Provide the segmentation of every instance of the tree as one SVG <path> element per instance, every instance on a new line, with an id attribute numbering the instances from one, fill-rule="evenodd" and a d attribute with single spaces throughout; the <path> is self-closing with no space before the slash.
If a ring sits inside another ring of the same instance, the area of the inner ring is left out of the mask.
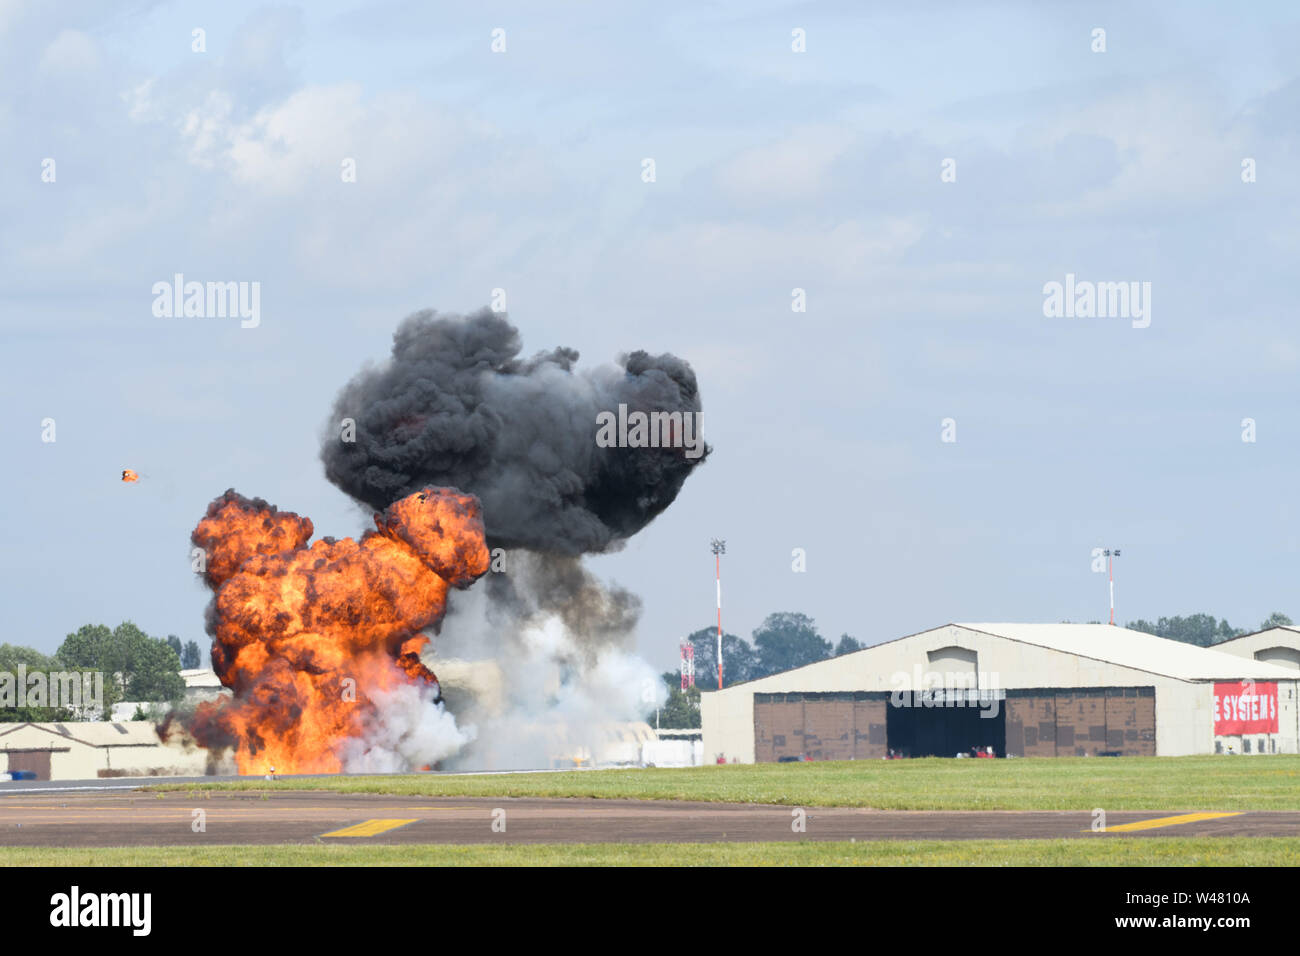
<path id="1" fill-rule="evenodd" d="M 105 711 L 111 710 L 112 704 L 122 700 L 170 701 L 179 699 L 184 693 L 184 681 L 179 677 L 180 659 L 168 642 L 150 637 L 128 620 L 111 631 L 105 625 L 86 625 L 66 637 L 56 654 L 62 665 L 71 669 L 103 671 L 105 678 L 104 683 Z"/>
<path id="2" fill-rule="evenodd" d="M 736 635 L 723 632 L 723 679 L 726 686 L 747 681 L 761 675 L 757 673 L 757 656 L 751 644 Z M 694 647 L 695 682 L 702 690 L 717 689 L 717 628 L 706 628 L 692 633 L 687 639 Z"/>
<path id="3" fill-rule="evenodd" d="M 1276 627 L 1289 627 L 1293 626 L 1293 621 L 1286 615 L 1280 612 L 1275 611 L 1259 625 L 1258 630 L 1261 631 Z"/>
<path id="4" fill-rule="evenodd" d="M 658 726 L 667 729 L 692 729 L 700 727 L 700 700 L 701 692 L 698 686 L 689 688 L 684 693 L 680 686 L 680 673 L 670 671 L 663 673 L 662 677 L 668 689 L 668 698 L 658 712 L 650 712 L 645 720 L 653 726 L 658 720 Z"/>
<path id="5" fill-rule="evenodd" d="M 61 669 L 56 660 L 32 648 L 0 643 L 0 672 L 12 673 L 17 690 L 18 668 L 22 665 L 26 677 L 36 673 L 47 674 Z M 8 708 L 0 708 L 0 723 L 47 722 L 61 722 L 75 719 L 72 711 L 66 708 L 38 707 L 25 705 Z"/>
<path id="6" fill-rule="evenodd" d="M 832 645 L 820 636 L 812 619 L 802 613 L 778 612 L 769 615 L 754 632 L 754 645 L 757 650 L 759 677 L 802 666 L 829 658 L 832 653 Z"/>
<path id="7" fill-rule="evenodd" d="M 177 654 L 167 642 L 155 640 L 139 631 L 139 638 L 133 638 L 133 647 L 131 657 L 131 671 L 127 684 L 127 699 L 157 702 L 179 700 L 185 693 L 185 684 L 179 673 L 182 665 Z"/>
<path id="8" fill-rule="evenodd" d="M 201 661 L 200 649 L 196 641 L 191 640 L 185 644 L 184 652 L 181 656 L 182 662 L 183 669 L 196 669 L 202 666 Z"/>
<path id="9" fill-rule="evenodd" d="M 39 671 L 43 672 L 53 669 L 58 669 L 56 660 L 32 648 L 4 643 L 0 645 L 0 671 L 5 671 L 16 674 L 17 668 L 20 664 L 29 671 Z"/>
<path id="10" fill-rule="evenodd" d="M 1230 639 L 1244 633 L 1241 629 L 1233 628 L 1225 619 L 1218 621 L 1211 615 L 1200 613 L 1187 616 L 1161 617 L 1154 623 L 1140 619 L 1129 623 L 1126 627 L 1155 635 L 1204 647 Z"/>
<path id="11" fill-rule="evenodd" d="M 833 656 L 837 657 L 863 649 L 864 645 L 856 639 L 845 633 L 841 637 L 835 647 Z"/>
<path id="12" fill-rule="evenodd" d="M 183 651 L 183 647 L 180 638 L 175 635 L 168 635 L 166 642 L 168 646 L 172 648 L 179 658 L 182 657 Z"/>
<path id="13" fill-rule="evenodd" d="M 109 714 L 114 704 L 123 699 L 124 688 L 116 676 L 125 669 L 126 661 L 122 654 L 122 643 L 114 639 L 114 632 L 104 625 L 84 625 L 76 632 L 67 636 L 54 655 L 64 668 L 103 672 L 103 714 Z"/>

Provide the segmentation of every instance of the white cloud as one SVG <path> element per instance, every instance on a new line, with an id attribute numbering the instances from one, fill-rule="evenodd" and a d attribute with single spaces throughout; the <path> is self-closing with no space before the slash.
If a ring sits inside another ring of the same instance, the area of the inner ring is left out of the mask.
<path id="1" fill-rule="evenodd" d="M 711 221 L 688 224 L 658 232 L 642 240 L 640 254 L 652 264 L 661 267 L 667 274 L 707 282 L 751 281 L 757 275 L 810 281 L 819 277 L 851 280 L 898 260 L 906 250 L 926 233 L 922 217 L 890 217 L 861 220 L 849 220 L 830 225 L 820 222 L 808 222 L 781 228 L 743 222 Z"/>
<path id="2" fill-rule="evenodd" d="M 1060 215 L 1081 214 L 1171 202 L 1183 205 L 1221 197 L 1227 190 L 1239 189 L 1240 157 L 1251 154 L 1240 128 L 1223 123 L 1230 111 L 1213 91 L 1183 80 L 1175 85 L 1152 84 L 1105 97 L 1081 109 L 1064 111 L 1040 121 L 1029 135 L 1030 142 L 1044 147 L 1062 142 L 1068 136 L 1091 135 L 1114 141 L 1121 165 L 1113 180 L 1067 202 L 1051 204 L 1045 211 Z"/>
<path id="3" fill-rule="evenodd" d="M 813 197 L 828 187 L 828 170 L 845 153 L 855 138 L 855 133 L 842 127 L 810 126 L 797 129 L 783 139 L 742 152 L 719 170 L 717 178 L 720 188 L 731 198 L 741 204 L 747 204 Z"/>
<path id="4" fill-rule="evenodd" d="M 85 33 L 74 30 L 64 30 L 45 48 L 40 61 L 40 69 L 44 72 L 57 74 L 62 73 L 88 72 L 98 69 L 103 62 L 97 45 L 94 39 Z M 0 8 L 0 20 L 3 20 L 4 11 Z"/>
<path id="5" fill-rule="evenodd" d="M 189 142 L 188 155 L 191 162 L 203 169 L 211 169 L 229 150 L 233 127 L 231 123 L 233 104 L 229 95 L 221 91 L 212 91 L 202 104 L 187 111 L 179 123 L 181 136 Z M 131 112 L 134 116 L 141 112 L 141 108 L 133 107 Z"/>

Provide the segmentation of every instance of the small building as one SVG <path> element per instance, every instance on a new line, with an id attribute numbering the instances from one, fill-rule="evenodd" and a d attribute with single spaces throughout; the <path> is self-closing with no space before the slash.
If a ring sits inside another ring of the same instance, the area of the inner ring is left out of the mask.
<path id="1" fill-rule="evenodd" d="M 84 722 L 0 724 L 0 772 L 31 770 L 39 780 L 61 780 L 144 775 L 202 775 L 207 755 L 202 752 L 166 745 L 159 740 L 154 723 L 145 721 L 123 722 Z"/>
<path id="2" fill-rule="evenodd" d="M 703 737 L 701 728 L 655 728 L 654 733 L 656 738 L 643 742 L 640 762 L 643 766 L 672 767 L 699 766 L 704 762 Z"/>
<path id="3" fill-rule="evenodd" d="M 216 699 L 223 696 L 231 696 L 232 692 L 221 683 L 220 679 L 213 669 L 209 667 L 186 669 L 180 671 L 180 675 L 185 684 L 185 697 L 187 701 L 199 702 Z"/>
<path id="4" fill-rule="evenodd" d="M 793 759 L 867 759 L 891 756 L 955 756 L 991 750 L 998 756 L 1180 755 L 1222 752 L 1295 753 L 1300 749 L 1300 673 L 1281 663 L 1200 647 L 1110 625 L 1012 623 L 1008 624 L 949 624 L 816 663 L 702 695 L 701 710 L 705 759 L 747 762 Z"/>

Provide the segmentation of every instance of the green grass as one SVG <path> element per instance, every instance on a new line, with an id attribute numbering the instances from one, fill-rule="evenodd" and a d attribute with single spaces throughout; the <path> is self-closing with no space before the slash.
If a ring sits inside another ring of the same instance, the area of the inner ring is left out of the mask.
<path id="1" fill-rule="evenodd" d="M 1300 810 L 1300 755 L 1127 758 L 1075 758 L 988 760 L 918 759 L 911 760 L 732 765 L 677 769 L 600 770 L 539 774 L 452 776 L 428 775 L 306 778 L 269 782 L 260 777 L 231 783 L 163 784 L 148 789 L 322 790 L 420 796 L 578 797 L 713 801 L 811 806 L 851 806 L 887 809 L 939 809 L 1146 810 Z"/>
<path id="2" fill-rule="evenodd" d="M 1300 858 L 1300 838 L 1113 838 L 1028 840 L 712 843 L 679 844 L 401 845 L 302 845 L 76 848 L 0 848 L 0 866 L 567 866 L 760 865 L 971 866 L 1260 866 L 1296 865 Z"/>

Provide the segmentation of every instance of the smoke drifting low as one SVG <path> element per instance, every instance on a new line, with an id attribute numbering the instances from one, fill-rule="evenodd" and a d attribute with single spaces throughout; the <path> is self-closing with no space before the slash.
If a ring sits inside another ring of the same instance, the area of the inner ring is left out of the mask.
<path id="1" fill-rule="evenodd" d="M 439 673 L 448 706 L 473 740 L 441 765 L 449 769 L 499 770 L 574 765 L 573 758 L 598 759 L 606 746 L 629 722 L 639 721 L 663 702 L 667 692 L 655 668 L 632 651 L 633 633 L 641 602 L 618 585 L 603 585 L 574 559 L 511 551 L 506 556 L 505 573 L 490 573 L 481 583 L 487 586 L 459 596 L 431 647 L 430 665 Z"/>
<path id="2" fill-rule="evenodd" d="M 333 427 L 346 418 L 356 421 L 355 441 L 340 441 L 337 430 L 326 436 L 321 453 L 328 479 L 354 498 L 377 510 L 425 485 L 451 486 L 476 495 L 482 502 L 489 545 L 571 556 L 602 551 L 642 529 L 674 500 L 690 472 L 707 454 L 690 459 L 681 447 L 598 447 L 597 415 L 617 412 L 620 405 L 641 412 L 698 413 L 701 409 L 695 373 L 676 356 L 631 352 L 614 363 L 575 373 L 578 352 L 562 347 L 522 360 L 519 332 L 503 315 L 483 309 L 466 316 L 420 311 L 404 320 L 395 333 L 391 360 L 383 367 L 362 371 L 343 389 L 334 406 Z"/>

